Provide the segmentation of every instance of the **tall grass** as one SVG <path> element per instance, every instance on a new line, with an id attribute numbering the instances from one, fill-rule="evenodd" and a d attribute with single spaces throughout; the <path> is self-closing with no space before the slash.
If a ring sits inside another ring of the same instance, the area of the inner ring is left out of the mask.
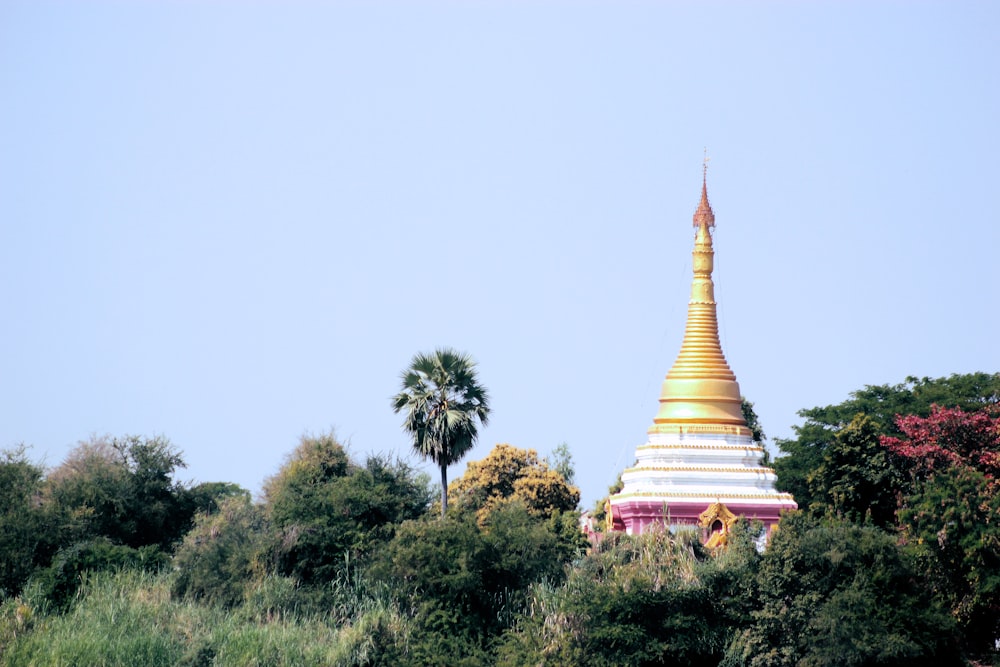
<path id="1" fill-rule="evenodd" d="M 115 573 L 99 573 L 87 577 L 73 605 L 65 614 L 49 613 L 26 592 L 26 596 L 0 604 L 0 665 L 15 667 L 135 667 L 179 666 L 184 667 L 273 667 L 386 664 L 403 650 L 408 636 L 408 622 L 391 603 L 355 587 L 356 600 L 346 604 L 356 615 L 345 619 L 342 613 L 300 612 L 286 606 L 294 597 L 286 580 L 264 581 L 256 597 L 250 594 L 247 606 L 230 612 L 190 601 L 170 599 L 170 574 L 153 574 L 125 570 Z M 346 600 L 351 594 L 350 589 L 336 593 Z"/>
<path id="2" fill-rule="evenodd" d="M 31 632 L 16 638 L 3 652 L 3 664 L 14 666 L 66 665 L 119 666 L 144 665 L 154 667 L 180 664 L 184 656 L 185 646 L 182 638 L 172 634 L 170 628 L 178 625 L 180 609 L 169 602 L 169 593 L 152 574 L 135 571 L 124 571 L 118 574 L 98 574 L 86 577 L 76 602 L 65 616 L 45 614 L 44 607 L 32 605 L 30 598 L 21 604 L 38 611 Z M 190 620 L 185 624 L 191 627 L 203 627 L 206 619 Z M 191 608 L 187 613 L 205 613 Z"/>

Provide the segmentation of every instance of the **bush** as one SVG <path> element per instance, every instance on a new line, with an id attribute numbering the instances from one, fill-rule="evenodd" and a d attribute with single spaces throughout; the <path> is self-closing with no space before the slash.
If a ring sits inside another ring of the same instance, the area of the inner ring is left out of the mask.
<path id="1" fill-rule="evenodd" d="M 278 474 L 268 480 L 265 489 L 265 509 L 276 531 L 274 546 L 274 562 L 278 573 L 290 576 L 307 585 L 322 585 L 339 577 L 346 556 L 353 560 L 363 559 L 371 549 L 391 538 L 397 523 L 420 516 L 426 510 L 430 496 L 426 480 L 402 461 L 390 461 L 381 457 L 370 457 L 364 466 L 355 465 L 331 433 L 317 437 L 305 437 Z"/>
<path id="2" fill-rule="evenodd" d="M 177 550 L 173 562 L 177 572 L 172 589 L 172 595 L 200 600 L 228 608 L 243 602 L 245 588 L 257 568 L 257 559 L 267 531 L 263 511 L 252 503 L 248 496 L 238 495 L 222 499 L 218 513 L 198 515 L 194 526 Z"/>
<path id="3" fill-rule="evenodd" d="M 731 567 L 742 577 L 744 562 L 732 556 L 729 561 L 710 561 L 694 537 L 685 534 L 675 536 L 666 531 L 656 531 L 638 536 L 612 534 L 572 567 L 564 584 L 559 586 L 543 583 L 533 586 L 526 610 L 515 629 L 505 635 L 499 651 L 501 664 L 595 665 L 717 665 L 729 638 L 725 599 L 720 595 L 719 574 L 713 579 L 707 576 L 714 570 Z"/>
<path id="4" fill-rule="evenodd" d="M 54 511 L 62 514 L 67 530 L 62 545 L 97 537 L 106 537 L 117 543 L 136 548 L 153 545 L 168 551 L 191 526 L 199 498 L 183 485 L 173 480 L 174 473 L 186 465 L 177 449 L 166 438 L 126 436 L 112 439 L 100 438 L 82 443 L 67 456 L 66 460 L 49 474 L 46 480 L 46 499 Z"/>
<path id="5" fill-rule="evenodd" d="M 136 549 L 122 545 L 115 544 L 106 538 L 97 538 L 75 544 L 58 552 L 50 566 L 38 572 L 32 579 L 38 593 L 57 609 L 64 609 L 71 604 L 82 582 L 88 574 L 126 569 L 135 569 L 147 572 L 157 572 L 169 563 L 169 557 L 153 545 Z"/>
<path id="6" fill-rule="evenodd" d="M 536 518 L 519 501 L 509 501 L 499 505 L 480 522 L 474 512 L 452 512 L 446 520 L 429 519 L 404 523 L 368 573 L 372 579 L 390 582 L 405 610 L 414 617 L 416 638 L 411 645 L 412 656 L 431 656 L 446 649 L 448 664 L 479 664 L 487 658 L 490 645 L 523 612 L 531 585 L 540 581 L 561 582 L 565 566 L 577 554 L 582 537 L 575 523 L 575 514 L 566 514 L 572 521 L 564 521 L 559 514 L 548 520 Z"/>
<path id="7" fill-rule="evenodd" d="M 37 499 L 41 489 L 42 467 L 28 461 L 24 446 L 11 450 L 0 451 L 0 600 L 9 595 L 16 595 L 21 589 L 39 558 L 39 552 L 46 541 L 55 542 L 54 536 L 46 536 L 46 526 Z"/>
<path id="8" fill-rule="evenodd" d="M 926 589 L 893 536 L 873 526 L 859 526 L 835 519 L 815 520 L 802 513 L 786 515 L 761 561 L 758 583 L 760 607 L 751 614 L 751 624 L 737 636 L 728 651 L 725 665 L 753 667 L 808 665 L 813 667 L 847 665 L 935 665 L 961 664 L 954 638 L 955 623 Z"/>

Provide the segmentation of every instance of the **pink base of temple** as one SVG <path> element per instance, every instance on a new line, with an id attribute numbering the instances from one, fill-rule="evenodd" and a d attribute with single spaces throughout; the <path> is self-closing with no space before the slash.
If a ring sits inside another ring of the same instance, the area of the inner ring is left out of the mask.
<path id="1" fill-rule="evenodd" d="M 612 505 L 613 527 L 617 530 L 626 530 L 632 534 L 641 534 L 654 525 L 659 526 L 667 525 L 678 526 L 689 525 L 696 528 L 699 524 L 699 516 L 712 504 L 707 502 L 695 503 L 670 503 L 666 507 L 662 501 L 642 500 L 630 500 Z M 782 511 L 798 509 L 794 502 L 786 503 L 751 503 L 734 501 L 725 503 L 726 508 L 735 515 L 762 522 L 769 534 L 778 522 Z"/>

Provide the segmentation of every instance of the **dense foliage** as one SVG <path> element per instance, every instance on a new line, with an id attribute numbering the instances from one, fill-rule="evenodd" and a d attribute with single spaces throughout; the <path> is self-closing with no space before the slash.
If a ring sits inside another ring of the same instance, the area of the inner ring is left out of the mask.
<path id="1" fill-rule="evenodd" d="M 739 580 L 751 576 L 758 556 L 748 540 L 736 540 L 728 558 L 713 559 L 703 551 L 692 533 L 675 536 L 665 531 L 655 531 L 635 538 L 619 534 L 608 536 L 570 569 L 566 581 L 559 586 L 547 581 L 533 586 L 531 602 L 515 628 L 505 636 L 500 650 L 501 664 L 521 665 L 540 664 L 556 665 L 633 666 L 661 664 L 680 665 L 717 665 L 724 654 L 729 636 L 731 595 Z"/>
<path id="2" fill-rule="evenodd" d="M 974 412 L 986 406 L 1000 403 L 1000 373 L 975 373 L 962 375 L 957 374 L 938 379 L 909 377 L 902 383 L 893 385 L 870 385 L 851 393 L 849 399 L 839 404 L 800 410 L 798 414 L 806 421 L 802 424 L 793 427 L 796 437 L 792 439 L 777 439 L 776 443 L 785 456 L 776 458 L 773 463 L 780 488 L 791 493 L 801 507 L 807 508 L 817 501 L 823 502 L 822 496 L 813 492 L 809 485 L 808 476 L 822 464 L 824 455 L 840 431 L 846 427 L 860 414 L 870 417 L 878 435 L 901 436 L 896 420 L 897 415 L 929 416 L 933 405 Z"/>
<path id="3" fill-rule="evenodd" d="M 405 463 L 372 456 L 361 466 L 350 460 L 347 453 L 331 433 L 317 437 L 305 437 L 278 474 L 268 480 L 265 486 L 265 512 L 275 530 L 273 556 L 277 571 L 305 584 L 319 584 L 334 579 L 348 560 L 366 556 L 368 551 L 391 537 L 394 527 L 403 521 L 421 516 L 428 506 L 429 496 L 426 480 Z"/>
<path id="4" fill-rule="evenodd" d="M 815 520 L 838 519 L 882 530 L 905 554 L 914 576 L 932 593 L 932 602 L 947 611 L 954 626 L 958 654 L 982 661 L 999 661 L 997 648 L 1000 631 L 1000 499 L 996 478 L 1000 463 L 1000 374 L 977 373 L 936 379 L 908 378 L 904 384 L 866 387 L 841 404 L 800 411 L 807 423 L 796 428 L 797 439 L 778 442 L 787 455 L 775 461 L 780 487 L 794 492 L 801 508 Z"/>
<path id="5" fill-rule="evenodd" d="M 871 665 L 937 665 L 959 664 L 953 636 L 954 623 L 940 603 L 919 581 L 913 564 L 891 535 L 873 526 L 863 526 L 836 519 L 816 521 L 803 514 L 787 516 L 763 556 L 756 579 L 757 603 L 749 616 L 750 624 L 733 639 L 725 664 L 749 667 Z"/>
<path id="6" fill-rule="evenodd" d="M 28 460 L 24 446 L 17 449 L 0 453 L 0 597 L 18 592 L 30 574 L 34 565 L 43 558 L 43 533 L 41 529 L 46 520 L 36 501 L 41 490 L 44 468 Z"/>
<path id="7" fill-rule="evenodd" d="M 693 533 L 611 534 L 589 544 L 580 530 L 572 460 L 563 444 L 548 461 L 533 451 L 500 444 L 451 483 L 452 504 L 441 519 L 428 478 L 400 459 L 372 455 L 359 462 L 332 434 L 303 437 L 256 501 L 237 486 L 220 482 L 190 486 L 173 480 L 184 463 L 179 451 L 163 438 L 99 438 L 83 443 L 50 471 L 30 460 L 23 446 L 0 453 L 0 665 L 449 665 L 646 666 L 997 665 L 1000 630 L 1000 414 L 996 405 L 1000 376 L 975 374 L 863 389 L 839 405 L 807 410 L 796 440 L 779 443 L 787 454 L 775 462 L 783 483 L 803 490 L 799 511 L 785 516 L 765 551 L 758 551 L 760 526 L 738 521 L 724 550 L 706 551 Z"/>

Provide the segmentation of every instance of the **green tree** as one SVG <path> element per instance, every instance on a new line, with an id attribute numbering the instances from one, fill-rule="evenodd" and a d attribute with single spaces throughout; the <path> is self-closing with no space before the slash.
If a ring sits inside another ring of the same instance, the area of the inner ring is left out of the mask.
<path id="1" fill-rule="evenodd" d="M 912 563 L 891 535 L 874 526 L 861 526 L 829 517 L 817 520 L 802 512 L 786 515 L 761 560 L 756 590 L 759 608 L 750 614 L 750 625 L 739 633 L 729 647 L 723 664 L 727 667 L 828 667 L 873 665 L 930 666 L 961 664 L 954 644 L 954 621 L 918 579 Z"/>
<path id="2" fill-rule="evenodd" d="M 561 475 L 567 484 L 573 484 L 575 480 L 575 467 L 570 449 L 566 442 L 562 442 L 552 451 L 546 462 L 549 466 Z"/>
<path id="3" fill-rule="evenodd" d="M 132 568 L 156 573 L 169 563 L 169 557 L 155 545 L 148 545 L 138 548 L 117 544 L 108 538 L 103 536 L 74 543 L 56 553 L 50 565 L 32 575 L 31 586 L 57 609 L 65 610 L 73 600 L 88 573 L 109 572 Z"/>
<path id="4" fill-rule="evenodd" d="M 742 414 L 747 423 L 749 430 L 750 428 L 752 438 L 755 444 L 763 447 L 766 439 L 766 435 L 763 430 L 758 417 L 754 409 L 754 404 L 741 395 L 741 408 Z"/>
<path id="5" fill-rule="evenodd" d="M 248 495 L 237 494 L 225 497 L 216 512 L 198 514 L 194 526 L 177 549 L 173 561 L 176 573 L 171 592 L 175 597 L 187 597 L 230 608 L 242 602 L 246 585 L 253 579 L 269 528 L 262 508 L 252 503 Z"/>
<path id="6" fill-rule="evenodd" d="M 919 491 L 907 498 L 900 515 L 903 536 L 909 547 L 918 558 L 920 571 L 927 585 L 950 609 L 959 626 L 966 655 L 978 659 L 998 657 L 995 642 L 1000 632 L 1000 497 L 982 473 L 966 466 L 958 466 L 937 473 L 930 479 L 920 484 Z"/>
<path id="7" fill-rule="evenodd" d="M 234 497 L 242 497 L 248 500 L 252 499 L 250 491 L 234 483 L 222 482 L 206 482 L 197 484 L 188 490 L 189 502 L 194 507 L 196 512 L 210 514 L 217 512 L 228 499 Z"/>
<path id="8" fill-rule="evenodd" d="M 879 427 L 870 417 L 858 414 L 851 423 L 837 433 L 823 454 L 823 463 L 810 473 L 807 480 L 813 501 L 808 510 L 816 515 L 829 514 L 858 523 L 869 521 L 885 529 L 895 525 L 897 497 L 908 488 L 899 457 L 894 456 L 880 442 Z"/>
<path id="9" fill-rule="evenodd" d="M 187 487 L 173 479 L 174 472 L 186 466 L 180 453 L 167 439 L 160 437 L 125 436 L 121 438 L 96 438 L 79 444 L 60 465 L 47 475 L 45 489 L 46 501 L 54 512 L 61 514 L 66 530 L 60 545 L 102 536 L 132 548 L 153 545 L 168 551 L 191 527 L 198 500 Z"/>
<path id="10" fill-rule="evenodd" d="M 353 463 L 332 432 L 318 436 L 305 436 L 279 472 L 265 483 L 265 509 L 276 530 L 275 558 L 279 573 L 293 576 L 303 583 L 316 584 L 331 581 L 340 573 L 346 558 L 362 558 L 376 544 L 391 538 L 395 525 L 423 514 L 430 500 L 426 480 L 401 461 L 392 462 L 377 456 L 369 457 L 364 466 Z"/>
<path id="11" fill-rule="evenodd" d="M 418 353 L 402 375 L 402 389 L 392 400 L 394 412 L 405 412 L 403 428 L 411 435 L 414 449 L 423 456 L 432 460 L 439 466 L 441 477 L 441 517 L 446 516 L 448 495 L 447 467 L 462 458 L 474 445 L 478 436 L 478 424 L 487 425 L 489 415 L 488 396 L 485 388 L 478 381 L 475 364 L 469 356 L 444 347 L 431 354 Z"/>
<path id="12" fill-rule="evenodd" d="M 929 415 L 933 404 L 973 411 L 986 405 L 1000 403 L 1000 373 L 981 373 L 955 374 L 937 379 L 909 377 L 902 383 L 894 385 L 867 385 L 862 389 L 851 393 L 849 399 L 839 404 L 800 410 L 798 414 L 805 420 L 803 424 L 792 427 L 796 437 L 789 439 L 778 439 L 776 443 L 785 456 L 777 457 L 773 462 L 779 489 L 792 493 L 800 507 L 808 507 L 817 500 L 809 486 L 808 476 L 822 465 L 827 448 L 833 443 L 836 433 L 850 424 L 859 413 L 871 418 L 880 435 L 897 436 L 901 435 L 896 423 L 896 415 Z"/>
<path id="13" fill-rule="evenodd" d="M 39 552 L 46 540 L 46 524 L 38 500 L 41 492 L 43 467 L 28 460 L 24 446 L 20 446 L 15 449 L 0 451 L 0 599 L 18 593 L 39 558 Z M 48 541 L 52 542 L 54 538 L 49 536 Z"/>
<path id="14" fill-rule="evenodd" d="M 113 439 L 112 444 L 129 474 L 128 495 L 125 500 L 126 519 L 121 526 L 126 534 L 117 536 L 123 543 L 133 547 L 156 545 L 165 550 L 170 549 L 191 527 L 196 509 L 186 486 L 173 479 L 174 472 L 187 467 L 179 451 L 166 439 L 161 437 L 147 438 L 135 436 Z"/>
<path id="15" fill-rule="evenodd" d="M 60 464 L 47 474 L 44 495 L 46 505 L 53 514 L 59 517 L 61 534 L 57 539 L 56 548 L 102 535 L 116 540 L 126 531 L 121 524 L 127 520 L 128 472 L 108 438 L 93 438 L 77 445 Z"/>
<path id="16" fill-rule="evenodd" d="M 445 519 L 408 521 L 401 526 L 368 572 L 371 579 L 391 582 L 403 605 L 415 620 L 420 641 L 414 648 L 415 664 L 437 664 L 441 658 L 433 654 L 449 644 L 459 648 L 449 650 L 449 664 L 459 664 L 459 660 L 479 656 L 513 621 L 524 605 L 530 585 L 540 581 L 560 582 L 564 575 L 564 567 L 578 553 L 581 535 L 573 520 L 563 521 L 564 514 L 543 521 L 530 513 L 522 502 L 514 500 L 496 506 L 482 522 L 471 512 L 452 511 Z"/>
<path id="17" fill-rule="evenodd" d="M 635 536 L 612 533 L 571 566 L 564 584 L 545 582 L 532 586 L 530 598 L 514 629 L 502 639 L 499 664 L 511 665 L 536 664 L 568 666 L 718 665 L 733 632 L 732 623 L 746 615 L 758 556 L 744 521 L 734 532 L 730 546 L 716 559 L 705 553 L 693 533 L 674 535 L 664 529 Z M 733 595 L 744 596 L 738 604 Z"/>

